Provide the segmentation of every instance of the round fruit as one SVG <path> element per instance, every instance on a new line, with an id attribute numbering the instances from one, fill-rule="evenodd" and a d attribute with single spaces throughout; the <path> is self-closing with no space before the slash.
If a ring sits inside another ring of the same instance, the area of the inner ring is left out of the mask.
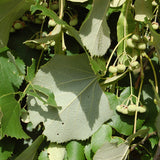
<path id="1" fill-rule="evenodd" d="M 20 22 L 16 22 L 14 25 L 14 28 L 17 30 L 19 30 L 23 28 L 23 26 Z"/>
<path id="2" fill-rule="evenodd" d="M 37 17 L 41 20 L 44 20 L 45 18 L 45 16 L 44 15 L 40 15 Z"/>
<path id="3" fill-rule="evenodd" d="M 123 106 L 121 113 L 124 114 L 128 114 L 129 113 L 127 108 L 124 108 Z"/>
<path id="4" fill-rule="evenodd" d="M 124 64 L 118 64 L 117 67 L 117 72 L 119 73 L 123 73 L 125 71 L 126 67 Z"/>
<path id="5" fill-rule="evenodd" d="M 146 48 L 146 44 L 144 42 L 140 42 L 139 44 L 138 42 L 138 49 L 141 50 L 145 50 Z"/>
<path id="6" fill-rule="evenodd" d="M 48 7 L 48 3 L 47 2 L 43 2 L 42 6 L 47 8 Z"/>
<path id="7" fill-rule="evenodd" d="M 131 112 L 135 112 L 137 108 L 138 107 L 134 104 L 132 104 L 128 106 L 128 111 Z"/>
<path id="8" fill-rule="evenodd" d="M 48 26 L 51 27 L 49 26 L 54 27 L 56 25 L 56 21 L 55 23 L 54 19 L 50 19 L 48 22 Z"/>
<path id="9" fill-rule="evenodd" d="M 142 113 L 146 112 L 146 107 L 144 106 L 139 106 L 137 109 L 138 112 Z"/>
<path id="10" fill-rule="evenodd" d="M 24 21 L 29 21 L 29 18 L 28 17 L 24 15 L 24 17 L 23 15 L 21 19 Z"/>
<path id="11" fill-rule="evenodd" d="M 131 48 L 135 48 L 136 46 L 132 39 L 133 38 L 129 38 L 127 41 L 127 46 Z"/>
<path id="12" fill-rule="evenodd" d="M 79 18 L 75 17 L 71 19 L 69 23 L 71 26 L 76 26 L 78 23 L 78 19 Z"/>
<path id="13" fill-rule="evenodd" d="M 155 0 L 153 1 L 152 2 L 152 6 L 157 6 L 157 2 Z"/>
<path id="14" fill-rule="evenodd" d="M 159 28 L 159 23 L 155 22 L 152 23 L 152 27 L 155 31 L 156 30 Z"/>
<path id="15" fill-rule="evenodd" d="M 138 41 L 140 40 L 140 36 L 137 34 L 133 34 L 132 36 L 132 40 L 137 42 Z"/>
<path id="16" fill-rule="evenodd" d="M 123 108 L 123 106 L 122 105 L 118 105 L 116 108 L 116 109 L 118 112 L 122 112 Z"/>
<path id="17" fill-rule="evenodd" d="M 10 30 L 11 33 L 15 32 L 15 30 L 12 26 Z"/>
<path id="18" fill-rule="evenodd" d="M 109 72 L 112 73 L 117 73 L 117 67 L 115 66 L 110 66 L 109 68 Z"/>
<path id="19" fill-rule="evenodd" d="M 59 3 L 56 1 L 54 1 L 53 4 L 50 5 L 50 8 L 53 10 L 58 10 L 59 8 Z"/>
<path id="20" fill-rule="evenodd" d="M 139 62 L 137 61 L 132 61 L 130 64 L 131 67 L 133 68 L 137 68 L 139 66 Z"/>

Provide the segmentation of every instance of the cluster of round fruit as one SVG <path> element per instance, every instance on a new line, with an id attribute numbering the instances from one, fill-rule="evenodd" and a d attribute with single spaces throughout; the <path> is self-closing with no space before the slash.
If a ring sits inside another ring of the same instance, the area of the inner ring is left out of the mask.
<path id="1" fill-rule="evenodd" d="M 14 31 L 19 30 L 25 27 L 25 23 L 22 21 L 18 20 L 14 22 L 10 30 L 11 33 L 16 32 Z"/>
<path id="2" fill-rule="evenodd" d="M 116 108 L 117 111 L 123 114 L 128 115 L 134 115 L 134 114 L 136 111 L 140 113 L 145 113 L 146 111 L 146 106 L 138 106 L 134 104 L 131 104 L 127 106 L 125 105 L 118 105 Z"/>
<path id="3" fill-rule="evenodd" d="M 119 73 L 123 73 L 126 69 L 127 68 L 125 64 L 119 64 L 116 66 L 113 65 L 109 67 L 109 72 L 113 74 Z M 138 68 L 140 64 L 139 63 L 138 61 L 134 60 L 130 62 L 129 67 L 128 65 L 129 70 L 133 71 L 134 69 Z"/>
<path id="4" fill-rule="evenodd" d="M 139 34 L 133 34 L 132 37 L 127 40 L 127 46 L 131 48 L 134 48 L 140 50 L 145 50 L 146 48 L 146 40 L 141 38 Z"/>

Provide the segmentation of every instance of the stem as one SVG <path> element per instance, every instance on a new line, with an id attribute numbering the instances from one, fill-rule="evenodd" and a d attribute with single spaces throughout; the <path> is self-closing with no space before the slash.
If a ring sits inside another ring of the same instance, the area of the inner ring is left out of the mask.
<path id="1" fill-rule="evenodd" d="M 158 92 L 158 84 L 156 72 L 153 64 L 151 60 L 147 54 L 143 54 L 143 56 L 145 56 L 148 60 L 152 68 L 155 81 L 155 87 L 157 94 Z"/>
<path id="2" fill-rule="evenodd" d="M 122 44 L 122 41 L 132 35 L 132 33 L 129 34 L 121 39 L 115 47 L 112 52 L 107 63 L 106 68 L 107 70 L 108 68 L 108 67 L 112 58 L 113 55 L 120 44 L 121 42 Z"/>
<path id="3" fill-rule="evenodd" d="M 140 56 L 140 60 L 141 70 L 141 81 L 139 89 L 138 97 L 136 103 L 137 108 L 138 106 L 140 101 L 140 97 L 142 89 L 144 78 L 143 67 L 142 56 Z M 133 134 L 137 133 L 136 132 L 136 127 L 137 117 L 138 113 L 136 109 L 135 114 L 134 123 L 134 127 Z"/>
<path id="4" fill-rule="evenodd" d="M 132 79 L 131 72 L 129 72 L 130 83 L 131 91 L 131 95 L 133 95 L 133 94 L 132 85 L 133 87 L 132 83 Z"/>
<path id="5" fill-rule="evenodd" d="M 44 52 L 44 50 L 42 50 L 40 56 L 38 60 L 37 68 L 36 69 L 36 73 L 38 71 L 40 64 L 40 62 L 42 58 L 42 56 Z"/>
<path id="6" fill-rule="evenodd" d="M 59 18 L 62 19 L 64 14 L 64 12 L 65 0 L 59 0 L 59 4 L 60 8 L 59 13 Z"/>

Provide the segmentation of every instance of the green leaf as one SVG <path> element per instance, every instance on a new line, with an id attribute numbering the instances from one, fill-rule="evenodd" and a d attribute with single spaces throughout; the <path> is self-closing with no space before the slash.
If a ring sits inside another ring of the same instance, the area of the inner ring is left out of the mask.
<path id="1" fill-rule="evenodd" d="M 63 160 L 65 155 L 66 150 L 64 146 L 53 143 L 50 143 L 50 144 L 47 150 L 48 156 L 50 160 Z"/>
<path id="2" fill-rule="evenodd" d="M 96 75 L 99 75 L 104 76 L 106 73 L 106 63 L 105 59 L 97 57 L 92 57 L 92 59 L 89 55 L 89 60 L 92 68 Z"/>
<path id="3" fill-rule="evenodd" d="M 9 36 L 11 25 L 12 27 L 13 22 L 22 16 L 26 10 L 28 10 L 30 6 L 34 1 L 32 0 L 26 0 L 28 1 L 22 0 L 1 0 L 0 3 L 0 34 L 0 48 L 5 47 L 7 44 Z"/>
<path id="4" fill-rule="evenodd" d="M 134 138 L 138 137 L 143 138 L 148 134 L 149 130 L 149 128 L 145 129 L 141 129 L 136 132 L 136 133 L 129 136 L 126 141 L 130 144 L 131 144 L 131 143 L 134 139 Z"/>
<path id="5" fill-rule="evenodd" d="M 33 145 L 31 145 L 20 154 L 15 160 L 23 160 L 21 159 L 26 160 L 34 160 L 34 158 L 38 149 L 40 145 L 44 139 L 43 135 L 41 135 L 31 144 Z"/>
<path id="6" fill-rule="evenodd" d="M 2 53 L 10 49 L 7 47 L 2 47 L 4 48 L 0 48 L 0 53 Z"/>
<path id="7" fill-rule="evenodd" d="M 113 0 L 110 2 L 110 6 L 113 7 L 119 7 L 127 0 Z"/>
<path id="8" fill-rule="evenodd" d="M 36 62 L 35 59 L 32 59 L 32 63 L 30 67 L 27 66 L 27 73 L 26 78 L 25 76 L 26 81 L 32 81 L 35 75 L 36 66 Z"/>
<path id="9" fill-rule="evenodd" d="M 29 138 L 29 137 L 23 130 L 20 121 L 20 113 L 21 109 L 19 103 L 15 100 L 13 95 L 10 95 L 6 96 L 1 96 L 0 99 L 0 105 L 3 115 L 1 122 L 2 137 L 6 135 L 11 137 L 20 138 Z"/>
<path id="10" fill-rule="evenodd" d="M 94 0 L 93 2 L 93 6 L 89 14 L 89 15 L 82 25 L 80 29 L 80 36 L 82 40 L 83 43 L 89 51 L 92 57 L 93 56 L 103 56 L 106 52 L 110 45 L 110 33 L 109 28 L 106 21 L 106 13 L 109 7 L 109 0 L 104 0 L 98 1 L 100 0 Z"/>
<path id="11" fill-rule="evenodd" d="M 85 160 L 84 151 L 84 146 L 79 142 L 75 141 L 72 141 L 70 142 L 66 145 L 66 147 L 68 160 Z"/>
<path id="12" fill-rule="evenodd" d="M 97 78 L 94 74 L 89 64 L 88 57 L 84 54 L 80 54 L 82 55 L 70 56 L 56 55 L 46 64 L 39 70 L 33 81 L 33 85 L 39 85 L 45 88 L 49 89 L 54 93 L 55 99 L 57 105 L 62 107 L 61 111 L 53 108 L 44 104 L 36 98 L 28 96 L 28 102 L 30 118 L 34 126 L 35 126 L 41 122 L 43 122 L 45 127 L 44 133 L 50 141 L 55 142 L 63 142 L 68 141 L 72 139 L 86 139 L 92 135 L 104 122 L 110 119 L 113 113 L 109 106 L 107 97 L 103 92 L 98 83 Z"/>
<path id="13" fill-rule="evenodd" d="M 47 149 L 43 150 L 40 154 L 38 158 L 38 160 L 50 160 L 48 156 L 47 150 L 45 150 Z"/>
<path id="14" fill-rule="evenodd" d="M 157 33 L 152 27 L 151 23 L 149 23 L 149 27 L 151 32 L 151 34 L 153 37 L 153 44 L 151 45 L 155 46 L 156 50 L 157 50 L 159 62 L 160 62 L 160 44 L 159 46 L 160 42 L 160 34 Z"/>
<path id="15" fill-rule="evenodd" d="M 25 72 L 25 66 L 23 62 L 19 59 L 15 59 L 15 64 L 11 63 L 8 58 L 3 57 L 3 53 L 2 56 L 0 58 L 0 73 L 1 77 L 0 80 L 0 106 L 3 116 L 1 122 L 1 124 L 2 136 L 6 136 L 5 135 L 18 138 L 28 138 L 28 137 L 24 131 L 23 132 L 22 127 L 20 121 L 20 113 L 21 109 L 19 104 L 15 99 L 15 93 L 13 92 L 16 92 L 20 86 L 22 82 L 24 77 L 20 74 L 15 65 L 16 64 L 20 71 L 23 73 Z"/>
<path id="16" fill-rule="evenodd" d="M 92 149 L 91 144 L 89 144 L 85 146 L 84 151 L 85 156 L 87 160 L 92 160 Z"/>
<path id="17" fill-rule="evenodd" d="M 102 126 L 98 131 L 94 133 L 91 139 L 92 152 L 93 150 L 94 154 L 106 141 L 110 141 L 111 140 L 112 132 L 112 128 L 108 125 L 102 125 Z"/>
<path id="18" fill-rule="evenodd" d="M 6 160 L 10 157 L 11 157 L 12 154 L 14 149 L 15 143 L 15 141 L 13 139 L 9 138 L 3 138 L 0 142 L 0 160 Z"/>
<path id="19" fill-rule="evenodd" d="M 139 21 L 144 22 L 145 17 L 149 18 L 149 19 L 153 18 L 152 9 L 152 0 L 136 0 L 134 5 L 135 7 L 135 20 Z"/>
<path id="20" fill-rule="evenodd" d="M 111 144 L 113 143 L 106 142 L 96 153 L 93 158 L 93 160 L 121 160 L 125 157 L 126 157 L 127 152 L 129 148 L 129 145 L 125 143 L 123 143 L 117 146 L 116 144 Z"/>
<path id="21" fill-rule="evenodd" d="M 118 20 L 117 27 L 117 32 L 118 42 L 123 38 L 127 36 L 129 33 L 133 32 L 134 28 L 135 28 L 135 24 L 131 8 L 131 1 L 129 0 L 130 1 L 126 1 L 123 6 L 121 12 L 121 13 Z M 124 51 L 126 47 L 127 43 L 126 45 L 126 40 L 124 40 L 118 47 L 117 51 L 117 55 L 121 55 Z"/>

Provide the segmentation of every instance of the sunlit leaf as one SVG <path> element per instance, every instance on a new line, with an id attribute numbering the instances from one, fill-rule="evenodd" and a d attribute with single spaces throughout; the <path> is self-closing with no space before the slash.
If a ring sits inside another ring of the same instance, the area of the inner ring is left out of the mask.
<path id="1" fill-rule="evenodd" d="M 152 3 L 151 5 L 152 1 L 150 0 L 136 0 L 135 3 L 134 7 L 135 5 L 135 20 L 143 22 L 145 18 L 146 17 L 150 19 L 153 18 L 152 9 Z"/>
<path id="2" fill-rule="evenodd" d="M 124 143 L 123 143 L 119 145 L 107 142 L 96 152 L 96 153 L 93 158 L 93 160 L 123 160 L 123 159 L 126 155 L 129 148 L 128 144 Z"/>
<path id="3" fill-rule="evenodd" d="M 72 139 L 85 139 L 92 135 L 103 123 L 111 118 L 112 112 L 109 106 L 107 97 L 103 92 L 98 83 L 97 78 L 89 65 L 88 59 L 86 55 L 82 54 L 83 55 L 72 56 L 68 56 L 56 55 L 45 65 L 39 70 L 32 83 L 35 85 L 40 85 L 51 90 L 54 94 L 57 105 L 62 107 L 62 109 L 58 110 L 44 104 L 36 98 L 28 96 L 28 101 L 30 117 L 31 121 L 34 126 L 43 121 L 45 128 L 44 133 L 48 139 L 54 142 L 63 142 L 68 141 Z"/>
<path id="4" fill-rule="evenodd" d="M 92 57 L 93 56 L 103 56 L 106 52 L 110 45 L 110 33 L 109 28 L 106 21 L 106 13 L 109 7 L 109 0 L 104 0 L 98 1 L 100 0 L 94 0 L 93 2 L 93 6 L 89 14 L 89 15 L 82 25 L 80 29 L 80 36 L 82 39 L 83 44 L 84 44 L 89 51 Z"/>
<path id="5" fill-rule="evenodd" d="M 81 2 L 82 3 L 87 1 L 89 0 L 69 0 L 67 1 L 76 2 Z"/>
<path id="6" fill-rule="evenodd" d="M 63 160 L 65 155 L 66 150 L 64 146 L 53 143 L 50 143 L 50 144 L 47 150 L 48 156 L 50 160 Z"/>
<path id="7" fill-rule="evenodd" d="M 80 142 L 74 141 L 69 142 L 66 146 L 67 154 L 68 159 L 71 160 L 76 160 L 74 159 L 79 160 L 85 160 L 84 151 L 84 147 Z"/>
<path id="8" fill-rule="evenodd" d="M 8 41 L 10 31 L 11 25 L 12 27 L 13 22 L 22 16 L 26 10 L 28 10 L 30 6 L 34 1 L 35 0 L 26 0 L 28 1 L 22 0 L 1 0 L 0 3 L 0 34 L 0 48 L 6 46 Z"/>
<path id="9" fill-rule="evenodd" d="M 113 0 L 110 2 L 110 6 L 113 7 L 118 7 L 122 5 L 126 0 Z"/>

